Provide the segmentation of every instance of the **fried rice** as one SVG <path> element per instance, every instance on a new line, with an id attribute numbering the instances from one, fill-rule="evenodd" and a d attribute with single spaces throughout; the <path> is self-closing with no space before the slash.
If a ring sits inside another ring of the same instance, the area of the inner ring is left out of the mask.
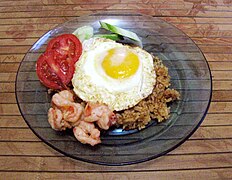
<path id="1" fill-rule="evenodd" d="M 154 57 L 154 63 L 156 74 L 156 84 L 153 90 L 152 94 L 151 94 L 146 98 L 139 102 L 138 104 L 131 108 L 126 110 L 122 111 L 116 113 L 117 119 L 117 123 L 123 127 L 123 129 L 142 129 L 152 120 L 156 120 L 159 122 L 161 122 L 169 118 L 170 114 L 170 107 L 168 107 L 168 103 L 179 99 L 180 95 L 178 91 L 169 88 L 170 86 L 170 77 L 168 73 L 168 69 L 162 62 L 158 57 Z"/>

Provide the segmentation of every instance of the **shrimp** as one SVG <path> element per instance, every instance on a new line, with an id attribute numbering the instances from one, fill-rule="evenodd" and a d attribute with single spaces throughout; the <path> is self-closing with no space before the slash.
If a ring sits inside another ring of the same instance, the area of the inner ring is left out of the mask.
<path id="1" fill-rule="evenodd" d="M 63 117 L 66 121 L 74 123 L 75 122 L 79 120 L 80 119 L 84 109 L 83 106 L 77 103 L 71 103 L 73 104 L 69 104 L 71 105 L 62 109 Z"/>
<path id="2" fill-rule="evenodd" d="M 73 103 L 73 102 L 68 99 L 66 99 L 66 98 L 62 96 L 64 94 L 62 93 L 61 92 L 63 91 L 60 92 L 53 95 L 52 99 L 52 103 L 56 106 L 60 108 L 68 106 Z M 59 94 L 63 94 L 61 95 Z"/>
<path id="3" fill-rule="evenodd" d="M 77 103 L 74 102 L 73 95 L 70 91 L 66 90 L 65 90 L 63 91 L 62 91 L 53 95 L 52 100 L 52 105 L 53 107 L 49 109 L 48 114 L 48 120 L 52 128 L 59 131 L 64 130 L 67 128 L 71 128 L 76 125 L 77 125 L 79 120 L 82 119 L 83 119 L 83 114 L 84 108 L 81 104 Z"/>
<path id="4" fill-rule="evenodd" d="M 59 95 L 68 100 L 69 101 L 74 102 L 74 98 L 73 93 L 68 90 L 64 90 L 60 92 L 59 91 Z"/>
<path id="5" fill-rule="evenodd" d="M 90 122 L 80 121 L 79 125 L 73 128 L 73 133 L 77 140 L 84 144 L 91 144 L 89 145 L 93 146 L 97 144 L 101 143 L 100 136 L 100 131 L 96 128 L 94 124 Z"/>
<path id="6" fill-rule="evenodd" d="M 74 103 L 74 97 L 73 93 L 67 90 L 65 90 L 60 92 L 53 95 L 52 100 L 52 108 L 49 109 L 48 114 L 48 120 L 52 128 L 59 131 L 74 127 L 73 132 L 77 140 L 84 144 L 89 144 L 93 146 L 97 144 L 101 143 L 100 136 L 100 129 L 108 130 L 110 126 L 114 125 L 116 122 L 116 115 L 110 110 L 108 106 L 104 104 L 94 103 L 88 103 L 85 107 L 79 103 Z M 97 127 L 94 126 L 97 125 Z"/>
<path id="7" fill-rule="evenodd" d="M 55 108 L 50 108 L 48 112 L 48 121 L 49 123 L 53 129 L 58 131 L 65 130 L 67 128 L 71 128 L 71 125 L 63 120 L 62 113 L 59 109 Z"/>
<path id="8" fill-rule="evenodd" d="M 63 116 L 64 120 L 69 122 L 74 123 L 80 119 L 84 109 L 82 105 L 78 103 L 75 103 L 73 99 L 73 94 L 67 90 L 65 90 L 53 95 L 52 100 L 53 104 L 62 111 Z"/>
<path id="9" fill-rule="evenodd" d="M 84 116 L 85 116 L 84 120 L 88 122 L 96 122 L 97 124 L 101 129 L 108 130 L 110 126 L 114 125 L 116 122 L 116 115 L 111 111 L 107 105 L 101 104 L 95 103 L 97 104 L 89 103 L 88 103 L 85 108 L 84 112 Z"/>

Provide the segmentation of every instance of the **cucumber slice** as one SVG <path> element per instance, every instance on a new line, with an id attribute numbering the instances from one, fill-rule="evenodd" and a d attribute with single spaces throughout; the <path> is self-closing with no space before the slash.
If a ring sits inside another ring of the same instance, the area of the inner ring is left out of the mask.
<path id="1" fill-rule="evenodd" d="M 72 34 L 73 34 L 78 37 L 78 39 L 82 42 L 85 40 L 90 39 L 93 35 L 93 27 L 89 26 L 83 26 L 81 27 L 76 29 Z"/>
<path id="2" fill-rule="evenodd" d="M 114 33 L 127 37 L 133 40 L 138 42 L 141 47 L 142 45 L 142 43 L 138 36 L 133 32 L 129 31 L 113 25 L 109 24 L 105 22 L 100 21 L 99 24 L 100 22 L 101 27 Z"/>
<path id="3" fill-rule="evenodd" d="M 122 39 L 120 35 L 116 34 L 97 34 L 93 36 L 95 37 L 99 37 L 109 39 L 116 41 L 121 40 Z"/>

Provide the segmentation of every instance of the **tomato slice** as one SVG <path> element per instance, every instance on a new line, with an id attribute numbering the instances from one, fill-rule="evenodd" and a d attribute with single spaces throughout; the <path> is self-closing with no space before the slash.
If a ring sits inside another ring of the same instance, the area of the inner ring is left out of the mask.
<path id="1" fill-rule="evenodd" d="M 54 50 L 58 53 L 59 57 L 59 58 L 64 59 L 70 59 L 74 61 L 74 63 L 78 60 L 82 52 L 82 45 L 78 38 L 75 35 L 71 34 L 63 34 L 56 37 L 49 41 L 47 48 L 47 51 Z"/>
<path id="2" fill-rule="evenodd" d="M 39 57 L 36 64 L 36 72 L 42 84 L 43 84 L 47 87 L 53 89 L 67 89 L 66 85 L 70 82 L 74 73 L 74 63 L 71 59 L 66 59 L 58 58 L 58 53 L 54 51 L 47 51 Z"/>

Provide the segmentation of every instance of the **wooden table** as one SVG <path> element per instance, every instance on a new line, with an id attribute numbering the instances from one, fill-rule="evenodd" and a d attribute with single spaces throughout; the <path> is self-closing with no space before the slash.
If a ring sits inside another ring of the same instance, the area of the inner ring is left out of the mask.
<path id="1" fill-rule="evenodd" d="M 81 0 L 77 1 L 71 0 L 42 0 L 8 1 L 0 0 L 0 7 L 0 127 L 0 169 L 1 179 L 63 179 L 67 178 L 74 179 L 117 179 L 172 179 L 176 178 L 181 179 L 197 178 L 206 179 L 220 178 L 221 179 L 232 178 L 232 59 L 232 0 L 119 0 L 95 0 Z M 35 136 L 25 123 L 16 104 L 15 91 L 15 80 L 18 67 L 28 49 L 37 41 L 40 36 L 57 25 L 78 16 L 104 10 L 122 10 L 126 12 L 138 12 L 160 17 L 183 31 L 195 41 L 205 55 L 210 66 L 213 78 L 213 95 L 211 105 L 208 113 L 202 124 L 189 140 L 173 151 L 160 158 L 136 165 L 111 167 L 86 163 L 66 157 L 52 149 Z"/>

